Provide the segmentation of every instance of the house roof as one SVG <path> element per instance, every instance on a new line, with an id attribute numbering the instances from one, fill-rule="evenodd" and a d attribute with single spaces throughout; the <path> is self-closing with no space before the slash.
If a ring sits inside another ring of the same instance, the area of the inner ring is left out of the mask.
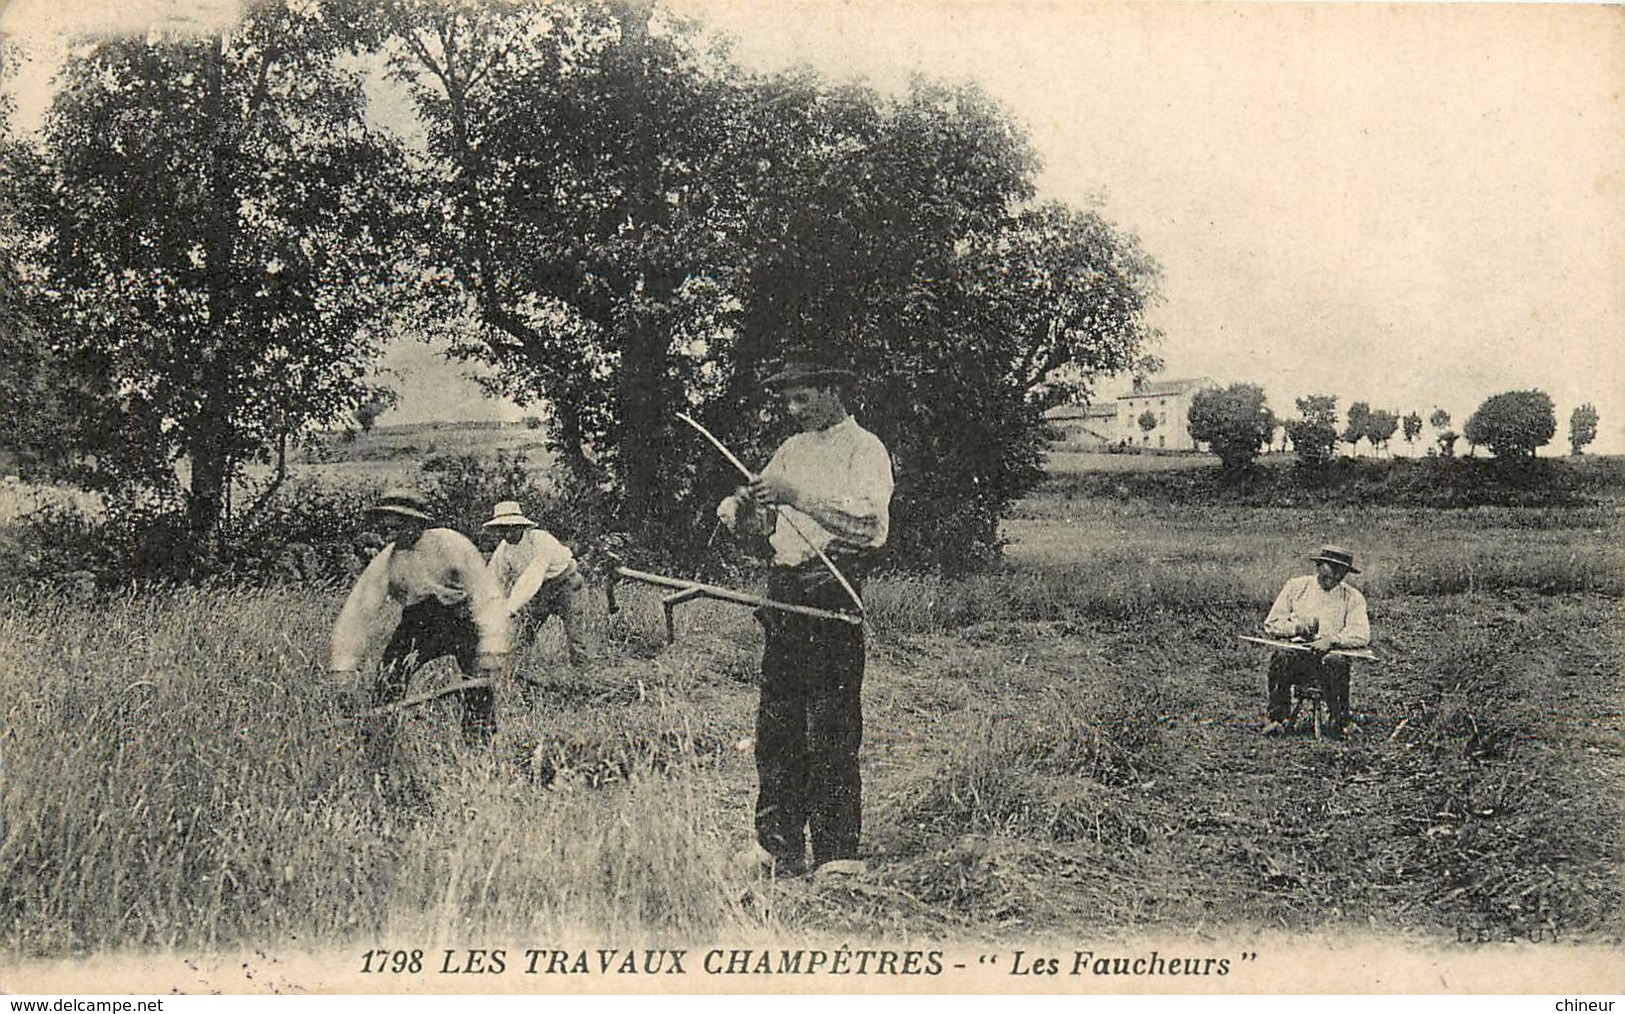
<path id="1" fill-rule="evenodd" d="M 1199 377 L 1176 380 L 1146 382 L 1138 388 L 1118 396 L 1119 400 L 1152 396 L 1161 396 L 1185 394 L 1198 389 L 1217 386 L 1211 378 Z"/>
<path id="2" fill-rule="evenodd" d="M 1089 419 L 1115 418 L 1117 413 L 1116 405 L 1112 403 L 1099 403 L 1083 405 L 1069 403 L 1055 406 L 1045 411 L 1044 418 L 1048 420 Z"/>

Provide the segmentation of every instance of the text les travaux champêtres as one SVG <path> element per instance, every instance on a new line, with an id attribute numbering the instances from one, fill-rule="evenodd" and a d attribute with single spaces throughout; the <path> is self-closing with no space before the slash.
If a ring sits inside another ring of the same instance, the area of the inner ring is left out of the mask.
<path id="1" fill-rule="evenodd" d="M 843 947 L 831 949 L 714 948 L 709 950 L 605 948 L 465 948 L 426 953 L 423 949 L 376 949 L 362 954 L 362 973 L 399 974 L 647 975 L 820 975 L 939 976 L 977 966 L 984 971 L 1000 968 L 1012 976 L 1047 975 L 1157 977 L 1192 976 L 1227 976 L 1233 967 L 1228 956 L 1166 956 L 1155 950 L 1136 954 L 1107 954 L 1077 949 L 1065 955 L 1035 955 L 1018 949 L 1006 962 L 999 954 L 980 954 L 971 962 L 953 960 L 940 950 L 894 950 Z M 1256 961 L 1257 953 L 1245 953 L 1238 960 Z"/>

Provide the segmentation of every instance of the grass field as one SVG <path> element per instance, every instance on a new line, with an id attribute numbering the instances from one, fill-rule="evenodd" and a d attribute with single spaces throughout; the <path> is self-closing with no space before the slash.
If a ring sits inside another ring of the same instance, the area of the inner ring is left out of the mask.
<path id="1" fill-rule="evenodd" d="M 405 424 L 379 424 L 369 432 L 317 434 L 289 457 L 289 476 L 341 485 L 384 486 L 418 481 L 420 464 L 436 456 L 475 455 L 489 460 L 499 452 L 509 455 L 524 454 L 530 472 L 539 479 L 545 477 L 553 458 L 544 445 L 543 431 L 517 423 L 475 422 L 429 422 Z M 249 470 L 252 479 L 269 475 L 270 469 L 262 466 Z"/>
<path id="2" fill-rule="evenodd" d="M 0 940 L 15 955 L 94 954 L 132 947 L 211 949 L 407 938 L 455 948 L 482 934 L 545 935 L 589 926 L 597 936 L 1006 940 L 1087 930 L 1096 937 L 1283 929 L 1454 939 L 1619 943 L 1625 936 L 1621 901 L 1622 775 L 1620 603 L 1625 572 L 1616 506 L 1461 511 L 1202 508 L 1039 492 L 1010 520 L 1007 566 L 960 582 L 896 576 L 871 583 L 864 764 L 869 875 L 854 883 L 745 885 L 727 858 L 748 841 L 754 776 L 749 749 L 760 636 L 747 611 L 705 602 L 680 607 L 678 643 L 667 648 L 657 601 L 629 587 L 613 620 L 594 596 L 592 623 L 603 659 L 580 676 L 569 671 L 553 628 L 517 664 L 531 680 L 504 693 L 497 749 L 485 756 L 457 747 L 455 706 L 441 700 L 403 720 L 396 782 L 377 785 L 360 764 L 344 713 L 358 689 L 327 684 L 321 662 L 338 593 L 179 591 L 104 603 L 12 602 L 0 617 L 5 736 L 0 761 Z M 1346 743 L 1258 737 L 1265 655 L 1234 636 L 1255 628 L 1283 579 L 1306 570 L 1304 550 L 1331 536 L 1359 550 L 1381 663 L 1357 666 L 1353 697 L 1363 727 Z M 452 678 L 440 662 L 416 677 L 419 688 Z M 407 785 L 410 807 L 385 802 Z"/>

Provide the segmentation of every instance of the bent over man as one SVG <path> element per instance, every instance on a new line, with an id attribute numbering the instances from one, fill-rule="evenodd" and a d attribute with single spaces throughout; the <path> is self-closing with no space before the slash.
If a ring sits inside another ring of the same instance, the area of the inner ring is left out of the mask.
<path id="1" fill-rule="evenodd" d="M 750 860 L 792 875 L 804 872 L 809 831 L 814 865 L 835 872 L 857 872 L 861 821 L 861 695 L 865 645 L 862 625 L 763 608 L 757 612 L 766 632 L 754 750 L 760 786 L 755 811 L 756 845 Z M 855 589 L 888 533 L 893 479 L 890 456 L 881 441 L 848 414 L 843 386 L 854 378 L 852 372 L 810 361 L 792 361 L 765 383 L 779 392 L 784 409 L 800 430 L 781 445 L 759 477 L 720 503 L 717 515 L 734 531 L 767 536 L 773 563 L 767 591 L 771 600 L 854 613 L 858 607 L 813 549 L 823 550 Z"/>
<path id="2" fill-rule="evenodd" d="M 1275 651 L 1268 672 L 1268 712 L 1264 732 L 1268 735 L 1280 734 L 1291 712 L 1291 686 L 1315 683 L 1325 686 L 1334 735 L 1340 733 L 1350 722 L 1350 659 L 1328 654 L 1331 650 L 1368 647 L 1371 635 L 1365 598 L 1359 590 L 1343 582 L 1347 575 L 1357 573 L 1352 552 L 1339 546 L 1325 545 L 1309 559 L 1316 564 L 1316 573 L 1290 579 L 1277 597 L 1264 623 L 1266 635 L 1307 642 L 1308 651 Z"/>
<path id="3" fill-rule="evenodd" d="M 501 677 L 509 656 L 509 622 L 500 591 L 488 575 L 482 555 L 467 537 L 449 528 L 433 527 L 426 503 L 416 492 L 396 488 L 385 493 L 367 513 L 386 530 L 387 543 L 363 571 L 343 606 L 332 630 L 331 672 L 355 673 L 369 642 L 388 623 L 390 601 L 403 608 L 383 655 L 372 693 L 373 706 L 388 704 L 403 698 L 411 675 L 429 661 L 452 654 L 466 678 Z M 494 686 L 461 691 L 464 741 L 474 744 L 488 744 L 495 729 Z"/>
<path id="4" fill-rule="evenodd" d="M 563 625 L 570 664 L 579 668 L 588 662 L 579 596 L 585 584 L 571 550 L 523 514 L 519 502 L 505 501 L 495 504 L 492 518 L 482 526 L 500 537 L 486 568 L 504 596 L 504 607 L 516 625 L 515 642 L 528 643 L 551 616 L 557 615 Z"/>

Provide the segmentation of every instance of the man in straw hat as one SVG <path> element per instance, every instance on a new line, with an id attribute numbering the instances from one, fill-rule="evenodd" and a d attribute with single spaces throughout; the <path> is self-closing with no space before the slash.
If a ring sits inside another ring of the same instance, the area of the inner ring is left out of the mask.
<path id="1" fill-rule="evenodd" d="M 1350 722 L 1350 659 L 1328 654 L 1333 649 L 1365 648 L 1370 642 L 1370 629 L 1365 598 L 1359 590 L 1345 583 L 1345 576 L 1358 573 L 1352 551 L 1336 545 L 1324 545 L 1310 558 L 1316 568 L 1315 573 L 1290 579 L 1276 599 L 1263 625 L 1267 636 L 1305 641 L 1310 651 L 1277 651 L 1272 655 L 1268 675 L 1268 708 L 1265 735 L 1278 735 L 1285 731 L 1284 724 L 1291 713 L 1291 686 L 1318 683 L 1325 686 L 1334 735 L 1341 733 Z"/>
<path id="2" fill-rule="evenodd" d="M 813 861 L 821 873 L 860 873 L 861 781 L 858 755 L 862 737 L 861 687 L 864 668 L 864 638 L 862 625 L 765 609 L 757 613 L 766 633 L 754 748 L 760 787 L 755 809 L 756 844 L 744 858 L 788 875 L 804 871 L 809 831 Z M 856 611 L 851 595 L 817 555 L 822 549 L 856 592 L 865 567 L 887 539 L 893 480 L 891 460 L 883 443 L 848 414 L 845 388 L 855 377 L 850 371 L 810 358 L 793 359 L 766 381 L 799 431 L 782 444 L 757 479 L 721 502 L 717 515 L 734 531 L 767 536 L 773 563 L 768 586 L 770 599 L 833 610 Z"/>
<path id="3" fill-rule="evenodd" d="M 467 537 L 451 529 L 433 526 L 426 501 L 412 489 L 391 489 L 368 510 L 369 518 L 385 530 L 386 543 L 359 577 L 342 608 L 332 630 L 331 672 L 355 674 L 370 641 L 384 630 L 390 619 L 389 602 L 398 604 L 402 611 L 384 651 L 372 693 L 373 706 L 387 705 L 404 697 L 410 676 L 426 662 L 452 654 L 466 678 L 491 678 L 494 686 L 462 690 L 462 730 L 466 743 L 488 744 L 495 729 L 494 682 L 503 674 L 509 658 L 509 621 L 500 592 L 487 573 L 482 555 Z"/>
<path id="4" fill-rule="evenodd" d="M 516 644 L 533 640 L 538 630 L 551 616 L 558 615 L 564 630 L 570 664 L 579 668 L 588 662 L 580 599 L 584 582 L 571 550 L 525 515 L 517 501 L 501 501 L 494 506 L 492 518 L 482 526 L 500 538 L 486 567 L 504 598 L 504 608 L 515 624 Z"/>

